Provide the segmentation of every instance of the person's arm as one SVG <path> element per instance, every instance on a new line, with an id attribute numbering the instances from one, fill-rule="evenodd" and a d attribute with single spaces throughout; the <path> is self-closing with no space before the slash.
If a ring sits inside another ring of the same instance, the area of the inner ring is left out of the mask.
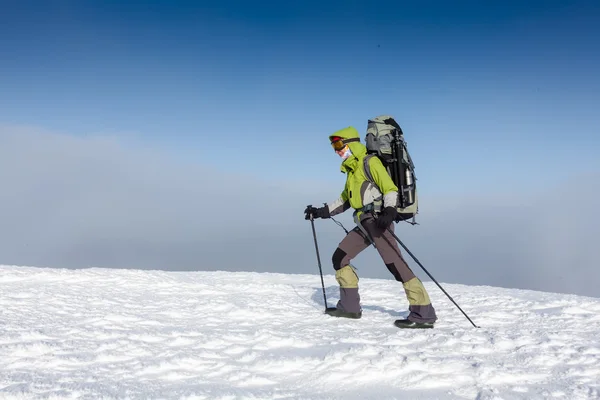
<path id="1" fill-rule="evenodd" d="M 345 188 L 340 197 L 334 201 L 328 204 L 328 209 L 330 216 L 334 216 L 343 212 L 350 208 L 350 204 L 348 198 L 347 190 Z"/>

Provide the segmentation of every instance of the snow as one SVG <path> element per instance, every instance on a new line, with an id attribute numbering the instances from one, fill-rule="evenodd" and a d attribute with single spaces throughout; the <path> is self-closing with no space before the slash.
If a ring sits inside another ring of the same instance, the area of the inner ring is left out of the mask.
<path id="1" fill-rule="evenodd" d="M 600 298 L 490 287 L 440 283 L 479 327 L 475 329 L 433 282 L 425 282 L 440 318 L 434 330 L 403 330 L 393 327 L 393 320 L 407 315 L 407 303 L 400 284 L 388 279 L 362 279 L 360 283 L 364 317 L 359 320 L 338 319 L 324 314 L 320 275 L 303 275 L 239 272 L 177 272 L 101 269 L 97 268 L 74 270 L 10 266 L 0 266 L 0 399 L 116 398 L 256 399 L 600 399 Z M 328 305 L 334 306 L 339 294 L 333 275 L 324 276 Z"/>

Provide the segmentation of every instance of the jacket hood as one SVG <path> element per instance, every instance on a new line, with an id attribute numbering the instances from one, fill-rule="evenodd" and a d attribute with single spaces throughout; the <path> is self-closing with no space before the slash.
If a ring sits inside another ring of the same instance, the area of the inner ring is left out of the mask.
<path id="1" fill-rule="evenodd" d="M 342 162 L 341 171 L 345 173 L 350 169 L 354 169 L 357 161 L 357 158 L 367 154 L 366 146 L 358 141 L 347 143 L 352 153 L 352 156 Z M 358 132 L 355 128 L 350 126 L 339 130 L 330 135 L 329 136 L 329 141 L 331 142 L 332 137 L 337 136 L 346 139 L 356 138 L 360 139 L 360 136 Z"/>
<path id="2" fill-rule="evenodd" d="M 336 136 L 341 137 L 344 139 L 350 139 L 355 138 L 360 139 L 360 136 L 357 130 L 353 127 L 347 127 L 333 133 L 333 134 L 329 135 L 329 141 L 331 142 L 332 137 Z M 348 143 L 348 145 L 353 154 L 357 156 L 362 155 L 367 153 L 366 147 L 358 141 L 354 142 Z"/>

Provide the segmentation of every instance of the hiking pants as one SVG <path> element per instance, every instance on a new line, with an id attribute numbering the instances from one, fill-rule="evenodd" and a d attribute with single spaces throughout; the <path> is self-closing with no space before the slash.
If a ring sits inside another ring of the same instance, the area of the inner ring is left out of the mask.
<path id="1" fill-rule="evenodd" d="M 375 224 L 375 220 L 372 216 L 368 216 L 361 223 L 362 227 L 367 231 L 374 242 L 378 252 L 387 268 L 397 281 L 402 282 L 409 305 L 409 320 L 417 322 L 435 322 L 437 317 L 427 292 L 422 283 L 415 275 L 403 258 L 395 238 L 385 229 L 378 228 Z M 336 272 L 336 279 L 340 287 L 340 299 L 336 307 L 349 312 L 361 312 L 358 284 L 359 277 L 349 262 L 365 249 L 371 245 L 371 241 L 365 235 L 358 225 L 340 242 L 332 257 L 333 266 Z M 392 223 L 389 229 L 393 232 L 395 227 Z"/>

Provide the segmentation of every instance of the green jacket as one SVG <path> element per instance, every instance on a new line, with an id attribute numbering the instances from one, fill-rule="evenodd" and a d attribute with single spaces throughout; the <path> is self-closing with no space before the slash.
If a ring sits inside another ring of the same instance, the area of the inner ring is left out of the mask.
<path id="1" fill-rule="evenodd" d="M 345 211 L 350 207 L 359 211 L 364 207 L 383 197 L 383 207 L 391 206 L 395 208 L 398 197 L 398 189 L 378 157 L 371 157 L 369 160 L 369 166 L 375 185 L 367 180 L 364 170 L 363 160 L 367 153 L 366 146 L 357 141 L 348 143 L 352 155 L 342 162 L 341 167 L 341 171 L 347 174 L 345 187 L 338 199 L 328 205 L 329 209 L 330 215 L 335 215 Z M 329 136 L 330 141 L 332 136 L 338 136 L 345 139 L 356 138 L 360 138 L 357 130 L 352 127 L 347 127 L 336 132 Z"/>

